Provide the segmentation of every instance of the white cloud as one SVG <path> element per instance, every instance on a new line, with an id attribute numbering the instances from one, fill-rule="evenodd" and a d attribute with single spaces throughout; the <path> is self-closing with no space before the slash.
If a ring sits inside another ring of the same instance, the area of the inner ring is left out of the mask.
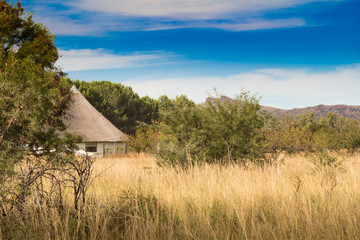
<path id="1" fill-rule="evenodd" d="M 291 7 L 306 4 L 310 2 L 323 1 L 325 0 L 240 0 L 80 0 L 67 2 L 70 5 L 82 9 L 90 11 L 112 13 L 130 16 L 161 17 L 179 18 L 198 19 L 209 19 L 223 17 L 232 14 L 236 15 L 240 13 L 252 11 L 259 11 Z"/>
<path id="2" fill-rule="evenodd" d="M 213 28 L 217 28 L 226 30 L 235 31 L 246 31 L 250 30 L 267 29 L 285 28 L 306 26 L 306 22 L 302 19 L 296 18 L 291 18 L 289 19 L 276 19 L 272 20 L 260 19 L 248 19 L 244 22 L 234 23 L 230 23 L 214 25 Z"/>
<path id="3" fill-rule="evenodd" d="M 360 87 L 360 63 L 354 65 L 338 67 L 334 69 L 325 71 L 314 71 L 307 69 L 260 69 L 252 71 L 224 77 L 173 78 L 154 80 L 131 80 L 124 82 L 125 85 L 132 86 L 134 90 L 142 96 L 146 95 L 155 98 L 165 94 L 172 98 L 183 93 L 198 103 L 203 102 L 207 96 L 207 92 L 212 93 L 214 87 L 225 95 L 232 97 L 240 93 L 242 88 L 262 97 L 261 104 L 276 107 L 288 109 L 296 107 L 302 107 L 321 104 L 347 104 L 358 105 L 360 102 L 360 94 L 358 94 Z"/>
<path id="4" fill-rule="evenodd" d="M 264 17 L 273 10 L 285 8 L 294 7 L 312 2 L 329 1 L 339 1 L 337 0 L 232 0 L 80 0 L 76 1 L 62 0 L 55 0 L 51 2 L 63 5 L 66 10 L 57 10 L 51 7 L 48 2 L 41 0 L 37 0 L 36 4 L 32 7 L 38 20 L 48 26 L 53 33 L 57 35 L 102 35 L 107 32 L 112 31 L 145 31 L 186 28 L 213 28 L 231 31 L 244 31 L 264 29 L 286 28 L 306 26 L 307 24 L 304 19 L 298 18 L 271 19 Z"/>
<path id="5" fill-rule="evenodd" d="M 122 54 L 115 54 L 110 52 L 103 49 L 81 49 L 77 50 L 61 50 L 59 51 L 62 56 L 56 63 L 66 72 L 73 71 L 92 70 L 101 69 L 124 68 L 144 66 L 159 64 L 167 64 L 175 59 L 175 55 L 171 53 L 159 52 L 144 52 L 134 53 L 126 55 Z"/>
<path id="6" fill-rule="evenodd" d="M 54 16 L 52 17 L 47 17 L 37 18 L 36 20 L 45 24 L 55 35 L 70 36 L 85 36 L 102 35 L 107 32 L 112 31 L 150 31 L 174 29 L 189 28 L 211 28 L 232 31 L 244 31 L 264 29 L 290 28 L 297 27 L 301 27 L 306 25 L 306 22 L 302 19 L 297 18 L 283 19 L 274 19 L 270 20 L 259 18 L 253 18 L 237 20 L 233 20 L 230 22 L 202 21 L 183 21 L 174 23 L 170 21 L 146 21 L 148 22 L 140 21 L 134 21 L 128 20 L 123 23 L 124 19 L 119 19 L 117 22 L 110 19 L 107 21 L 103 21 L 91 20 L 87 22 L 83 22 L 67 19 L 62 16 Z"/>
<path id="7" fill-rule="evenodd" d="M 91 27 L 87 24 L 86 24 L 69 19 L 63 16 L 51 16 L 53 17 L 48 16 L 48 17 L 43 14 L 43 17 L 37 17 L 35 18 L 36 22 L 40 22 L 42 23 L 50 29 L 51 33 L 61 36 L 87 36 L 96 34 L 103 31 L 105 29 L 100 26 L 96 24 L 91 24 Z"/>
<path id="8" fill-rule="evenodd" d="M 202 21 L 191 21 L 178 23 L 174 24 L 170 23 L 159 23 L 152 25 L 141 26 L 137 26 L 138 30 L 140 29 L 144 31 L 161 30 L 169 29 L 190 28 L 212 28 L 225 30 L 232 31 L 244 31 L 264 29 L 269 29 L 286 28 L 306 26 L 306 22 L 302 19 L 297 18 L 283 19 L 276 19 L 270 20 L 259 18 L 250 18 L 248 19 L 237 20 L 233 20 L 230 22 L 226 22 Z"/>

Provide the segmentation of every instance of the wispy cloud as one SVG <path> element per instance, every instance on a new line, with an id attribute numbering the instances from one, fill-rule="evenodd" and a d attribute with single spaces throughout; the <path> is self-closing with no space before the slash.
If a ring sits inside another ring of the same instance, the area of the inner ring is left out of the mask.
<path id="1" fill-rule="evenodd" d="M 54 0 L 50 2 L 39 0 L 35 0 L 32 11 L 35 11 L 37 20 L 44 23 L 57 35 L 102 35 L 107 32 L 126 31 L 149 31 L 169 29 L 190 28 L 210 28 L 221 29 L 231 31 L 244 31 L 266 29 L 301 27 L 308 25 L 304 18 L 269 18 L 265 16 L 273 10 L 299 6 L 313 2 L 328 1 L 338 1 L 336 0 L 255 0 L 250 1 L 246 0 L 131 0 L 81 0 L 77 1 L 61 0 Z M 53 7 L 55 5 L 63 6 L 66 10 Z"/>
<path id="2" fill-rule="evenodd" d="M 283 19 L 277 19 L 271 20 L 261 19 L 255 18 L 257 19 L 246 19 L 245 21 L 241 22 L 237 22 L 227 23 L 212 25 L 213 28 L 215 28 L 233 31 L 244 31 L 253 30 L 266 29 L 287 28 L 306 26 L 306 22 L 302 19 L 297 18 Z"/>
<path id="3" fill-rule="evenodd" d="M 144 31 L 161 30 L 169 29 L 192 28 L 210 28 L 226 30 L 231 31 L 244 31 L 266 29 L 289 28 L 306 26 L 306 22 L 302 19 L 297 18 L 283 19 L 275 19 L 271 20 L 260 18 L 251 18 L 247 19 L 235 20 L 220 22 L 222 21 L 198 21 L 178 22 L 174 23 L 170 22 L 160 22 L 156 24 L 143 26 L 137 26 L 138 30 L 140 29 Z"/>
<path id="4" fill-rule="evenodd" d="M 151 65 L 164 64 L 169 64 L 169 62 L 179 61 L 179 56 L 175 56 L 173 53 L 159 52 L 143 52 L 127 54 L 118 54 L 112 53 L 103 49 L 81 49 L 77 50 L 61 50 L 59 51 L 62 56 L 56 63 L 66 72 L 75 71 L 91 70 L 104 69 L 123 68 L 142 67 Z"/>
<path id="5" fill-rule="evenodd" d="M 96 35 L 102 32 L 104 32 L 104 28 L 103 28 L 98 24 L 94 24 L 84 23 L 74 20 L 67 18 L 64 16 L 46 16 L 44 13 L 43 16 L 35 18 L 36 22 L 40 22 L 44 24 L 48 27 L 53 34 L 61 36 L 89 36 Z"/>
<path id="6" fill-rule="evenodd" d="M 37 21 L 41 22 L 50 28 L 51 32 L 56 35 L 69 36 L 90 36 L 103 35 L 107 32 L 128 31 L 151 31 L 175 29 L 190 28 L 207 28 L 220 29 L 230 31 L 243 31 L 267 29 L 290 28 L 306 26 L 306 22 L 302 19 L 297 18 L 283 19 L 273 19 L 271 20 L 259 18 L 253 18 L 237 20 L 225 21 L 223 22 L 206 20 L 208 21 L 179 21 L 175 22 L 171 21 L 156 21 L 152 20 L 146 21 L 117 19 L 117 21 L 107 20 L 109 21 L 104 21 L 105 16 L 102 21 L 92 20 L 85 22 L 67 19 L 61 16 L 56 17 L 42 17 L 37 19 Z"/>
<path id="7" fill-rule="evenodd" d="M 360 64 L 346 66 L 342 66 L 326 71 L 313 71 L 309 69 L 260 69 L 248 72 L 245 72 L 225 77 L 215 77 L 175 78 L 152 80 L 130 80 L 123 83 L 133 87 L 134 91 L 143 96 L 148 95 L 155 98 L 165 94 L 172 98 L 183 93 L 198 103 L 203 102 L 207 96 L 207 92 L 212 93 L 214 88 L 226 95 L 232 97 L 239 93 L 243 87 L 254 94 L 257 93 L 262 97 L 262 104 L 286 109 L 321 104 L 350 104 L 357 105 L 360 101 L 360 95 L 357 93 L 360 88 Z"/>
<path id="8" fill-rule="evenodd" d="M 222 18 L 230 15 L 249 14 L 249 12 L 260 11 L 292 7 L 313 2 L 326 1 L 324 0 L 241 0 L 120 0 L 79 0 L 77 1 L 66 1 L 67 4 L 85 10 L 96 12 L 102 12 L 132 16 L 160 17 L 196 19 L 207 19 Z"/>

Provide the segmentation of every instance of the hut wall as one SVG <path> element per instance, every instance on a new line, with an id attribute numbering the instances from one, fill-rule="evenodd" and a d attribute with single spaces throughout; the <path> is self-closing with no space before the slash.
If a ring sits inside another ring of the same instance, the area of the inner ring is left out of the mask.
<path id="1" fill-rule="evenodd" d="M 116 142 L 112 143 L 106 142 L 97 142 L 96 145 L 96 153 L 102 156 L 109 154 L 118 153 L 125 153 L 126 151 L 126 143 L 124 142 Z M 78 143 L 79 150 L 84 151 L 85 151 L 85 148 L 86 144 L 84 143 Z"/>
<path id="2" fill-rule="evenodd" d="M 125 153 L 126 147 L 126 146 L 125 142 L 118 142 L 110 143 L 106 142 L 108 143 L 98 143 L 97 151 L 100 152 L 105 155 L 109 154 L 120 153 Z"/>
<path id="3" fill-rule="evenodd" d="M 105 156 L 103 155 L 104 153 L 104 143 L 99 143 L 98 141 L 97 146 L 97 154 L 98 152 L 101 156 Z"/>
<path id="4" fill-rule="evenodd" d="M 126 151 L 126 146 L 125 142 L 117 142 L 116 145 L 116 152 L 125 153 Z"/>
<path id="5" fill-rule="evenodd" d="M 85 151 L 85 143 L 77 143 L 77 145 L 79 148 L 79 150 Z"/>

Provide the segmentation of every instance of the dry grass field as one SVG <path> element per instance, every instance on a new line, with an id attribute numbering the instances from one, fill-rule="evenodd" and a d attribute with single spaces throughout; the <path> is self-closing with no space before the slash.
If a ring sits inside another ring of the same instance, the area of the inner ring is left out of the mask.
<path id="1" fill-rule="evenodd" d="M 263 167 L 231 165 L 226 166 L 212 165 L 197 166 L 186 170 L 170 168 L 161 168 L 156 165 L 154 157 L 144 155 L 129 155 L 124 157 L 98 159 L 94 167 L 94 174 L 103 173 L 95 179 L 87 193 L 87 204 L 77 213 L 69 209 L 61 214 L 54 210 L 41 215 L 35 212 L 27 218 L 16 219 L 20 227 L 16 229 L 2 227 L 4 234 L 0 233 L 0 238 L 27 236 L 31 238 L 48 239 L 360 239 L 360 156 L 337 157 L 342 161 L 341 167 L 318 166 L 304 156 L 295 156 L 287 159 L 279 166 Z"/>

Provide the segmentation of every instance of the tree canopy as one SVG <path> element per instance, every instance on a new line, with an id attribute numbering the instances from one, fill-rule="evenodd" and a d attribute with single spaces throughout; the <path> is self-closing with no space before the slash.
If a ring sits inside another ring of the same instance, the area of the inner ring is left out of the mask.
<path id="1" fill-rule="evenodd" d="M 54 43 L 54 37 L 46 27 L 33 21 L 31 14 L 26 15 L 20 2 L 13 6 L 5 1 L 1 0 L 0 5 L 0 163 L 0 169 L 7 171 L 13 164 L 29 154 L 36 155 L 54 155 L 54 148 L 60 152 L 66 151 L 66 145 L 71 143 L 58 136 L 58 132 L 65 129 L 62 119 L 71 96 L 69 83 L 63 78 L 63 73 L 57 70 L 54 65 L 59 56 Z"/>
<path id="2" fill-rule="evenodd" d="M 24 9 L 19 2 L 13 6 L 4 0 L 0 0 L 0 44 L 2 55 L 2 59 L 3 61 L 7 59 L 12 55 L 17 59 L 23 59 L 27 58 L 40 67 L 53 69 L 55 63 L 59 56 L 58 55 L 57 49 L 54 43 L 55 36 L 51 34 L 49 30 L 46 27 L 39 23 L 35 23 L 32 18 L 32 14 L 26 15 Z"/>
<path id="3" fill-rule="evenodd" d="M 263 158 L 264 150 L 263 146 L 264 140 L 262 136 L 259 132 L 263 125 L 263 119 L 260 109 L 259 100 L 254 96 L 250 96 L 248 92 L 243 91 L 236 99 L 227 99 L 223 100 L 219 98 L 202 105 L 197 105 L 185 96 L 180 96 L 172 100 L 164 96 L 160 98 L 160 102 L 159 145 L 157 155 L 160 163 L 175 165 L 178 164 L 185 166 L 199 162 L 242 162 L 247 159 L 257 161 Z"/>

